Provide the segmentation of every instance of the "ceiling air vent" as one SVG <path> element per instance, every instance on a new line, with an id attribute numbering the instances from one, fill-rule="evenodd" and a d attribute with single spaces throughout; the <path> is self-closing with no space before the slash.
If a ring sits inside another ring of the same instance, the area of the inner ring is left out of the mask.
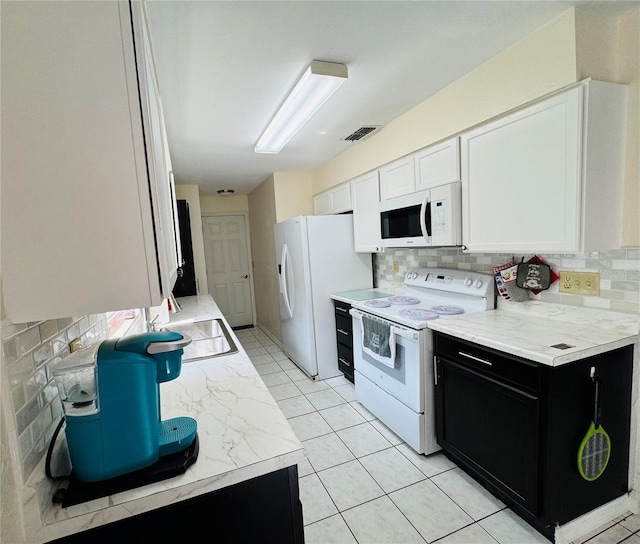
<path id="1" fill-rule="evenodd" d="M 357 141 L 362 139 L 369 135 L 381 127 L 379 126 L 371 125 L 369 126 L 365 126 L 361 127 L 348 136 L 343 139 L 346 141 Z"/>

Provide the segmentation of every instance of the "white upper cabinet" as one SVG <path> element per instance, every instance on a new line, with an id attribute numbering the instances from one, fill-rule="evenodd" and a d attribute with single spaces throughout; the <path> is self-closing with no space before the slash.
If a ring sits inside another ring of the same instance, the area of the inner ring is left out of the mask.
<path id="1" fill-rule="evenodd" d="M 579 253 L 618 248 L 620 243 L 626 107 L 626 86 L 590 81 L 463 134 L 461 140 L 463 196 L 463 243 L 470 252 L 554 252 Z"/>
<path id="2" fill-rule="evenodd" d="M 343 184 L 331 190 L 329 194 L 331 203 L 331 209 L 333 214 L 347 212 L 352 210 L 351 192 L 349 183 L 343 183 Z"/>
<path id="3" fill-rule="evenodd" d="M 381 200 L 386 200 L 415 192 L 415 168 L 413 155 L 409 155 L 385 165 L 379 168 L 380 182 L 380 192 Z"/>
<path id="4" fill-rule="evenodd" d="M 353 205 L 353 221 L 355 252 L 378 253 L 384 251 L 381 242 L 381 225 L 379 207 L 380 200 L 378 171 L 374 171 L 351 180 L 351 198 Z"/>
<path id="5" fill-rule="evenodd" d="M 460 181 L 460 164 L 459 137 L 453 138 L 422 150 L 414 154 L 415 168 L 415 177 L 416 191 L 420 191 L 448 183 Z"/>
<path id="6" fill-rule="evenodd" d="M 353 210 L 352 206 L 350 186 L 347 182 L 314 196 L 314 211 L 315 215 L 337 214 L 347 212 Z"/>
<path id="7" fill-rule="evenodd" d="M 142 50 L 144 71 L 139 69 L 139 79 L 141 87 L 140 95 L 148 115 L 143 115 L 143 123 L 144 133 L 152 136 L 146 140 L 147 154 L 150 159 L 148 166 L 156 234 L 158 243 L 163 245 L 158 252 L 158 261 L 162 274 L 163 290 L 166 294 L 170 293 L 177 278 L 177 270 L 182 264 L 182 256 L 181 252 L 174 181 L 162 106 L 158 86 L 150 38 L 146 22 L 140 11 L 134 11 L 134 31 L 136 35 L 136 42 L 142 45 Z"/>
<path id="8" fill-rule="evenodd" d="M 411 155 L 402 158 L 383 166 L 379 169 L 380 175 L 380 185 L 381 201 L 417 192 L 448 183 L 460 181 L 460 155 L 459 138 L 456 137 L 423 149 Z"/>
<path id="9" fill-rule="evenodd" d="M 327 192 L 316 195 L 313 199 L 314 205 L 314 211 L 315 215 L 324 215 L 331 214 L 331 201 L 330 194 Z"/>
<path id="10" fill-rule="evenodd" d="M 157 305 L 170 293 L 176 276 L 177 254 L 169 156 L 153 64 L 140 3 L 116 2 L 14 2 L 2 4 L 3 49 L 2 54 L 2 275 L 5 316 L 15 323 Z"/>

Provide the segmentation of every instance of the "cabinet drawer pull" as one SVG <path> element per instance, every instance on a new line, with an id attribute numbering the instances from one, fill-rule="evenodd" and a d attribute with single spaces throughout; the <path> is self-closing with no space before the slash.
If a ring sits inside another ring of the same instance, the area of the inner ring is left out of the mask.
<path id="1" fill-rule="evenodd" d="M 460 351 L 459 350 L 459 355 L 469 358 L 475 361 L 480 362 L 489 366 L 492 366 L 492 362 L 489 361 L 470 354 Z"/>
<path id="2" fill-rule="evenodd" d="M 348 314 L 350 310 L 342 307 L 336 306 L 336 310 L 338 310 L 342 312 Z"/>
<path id="3" fill-rule="evenodd" d="M 350 334 L 349 332 L 339 328 L 336 330 L 346 336 L 350 336 Z"/>
<path id="4" fill-rule="evenodd" d="M 338 358 L 340 362 L 341 362 L 347 366 L 351 366 L 351 364 L 352 363 L 348 362 L 342 358 L 338 357 L 340 358 Z"/>

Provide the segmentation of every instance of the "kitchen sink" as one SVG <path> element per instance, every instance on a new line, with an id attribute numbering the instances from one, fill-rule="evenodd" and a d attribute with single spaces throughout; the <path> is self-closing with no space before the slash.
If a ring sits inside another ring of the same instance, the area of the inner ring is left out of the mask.
<path id="1" fill-rule="evenodd" d="M 223 320 L 218 318 L 210 320 L 163 326 L 161 330 L 173 331 L 190 337 L 193 341 L 184 348 L 184 352 L 182 360 L 183 363 L 198 360 L 237 353 L 238 349 L 233 340 Z"/>

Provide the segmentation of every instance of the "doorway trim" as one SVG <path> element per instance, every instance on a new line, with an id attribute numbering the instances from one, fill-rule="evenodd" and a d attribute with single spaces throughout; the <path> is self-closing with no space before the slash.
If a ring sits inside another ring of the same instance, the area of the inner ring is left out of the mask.
<path id="1" fill-rule="evenodd" d="M 250 227 L 249 218 L 249 214 L 247 210 L 243 211 L 211 212 L 201 212 L 201 217 L 238 216 L 243 216 L 245 225 L 245 229 L 247 240 L 247 258 L 250 269 L 250 285 L 251 307 L 253 328 L 257 327 L 256 318 L 257 320 L 255 301 L 255 294 L 253 276 L 253 268 Z M 204 235 L 204 221 L 203 223 L 203 237 Z M 205 258 L 205 269 L 206 267 L 206 256 Z"/>

